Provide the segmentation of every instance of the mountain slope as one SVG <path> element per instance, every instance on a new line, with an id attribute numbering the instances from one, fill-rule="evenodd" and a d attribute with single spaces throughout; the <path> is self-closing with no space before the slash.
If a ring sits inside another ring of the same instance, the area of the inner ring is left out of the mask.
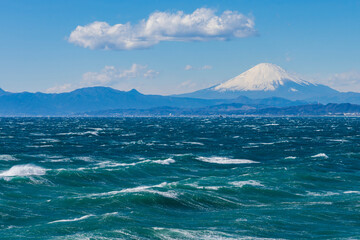
<path id="1" fill-rule="evenodd" d="M 336 95 L 338 91 L 324 85 L 314 84 L 304 80 L 293 74 L 288 73 L 283 69 L 273 64 L 267 63 L 261 63 L 241 74 L 225 82 L 209 88 L 186 94 L 176 95 L 182 97 L 192 97 L 208 99 L 235 98 L 239 96 L 244 96 L 252 98 L 262 98 L 277 97 L 286 98 L 292 100 L 303 100 L 313 98 L 320 98 L 323 96 Z"/>

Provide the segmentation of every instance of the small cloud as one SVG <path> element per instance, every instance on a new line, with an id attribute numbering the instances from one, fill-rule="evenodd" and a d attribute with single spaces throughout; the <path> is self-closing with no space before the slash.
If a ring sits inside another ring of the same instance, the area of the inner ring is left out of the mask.
<path id="1" fill-rule="evenodd" d="M 212 69 L 212 66 L 208 65 L 205 65 L 200 69 L 204 70 L 208 70 Z"/>
<path id="2" fill-rule="evenodd" d="M 151 79 L 157 76 L 160 73 L 152 69 L 150 69 L 145 65 L 133 64 L 129 69 L 125 69 L 117 68 L 113 66 L 105 66 L 101 71 L 97 72 L 87 72 L 82 75 L 82 79 L 79 83 L 75 84 L 66 84 L 58 86 L 53 87 L 46 90 L 46 92 L 51 93 L 68 92 L 76 89 L 85 87 L 102 86 L 106 86 L 110 87 L 116 85 L 121 82 L 126 80 L 133 79 Z"/>
<path id="3" fill-rule="evenodd" d="M 47 93 L 56 93 L 69 92 L 75 90 L 75 89 L 72 84 L 66 84 L 62 85 L 58 85 L 50 88 L 45 91 Z"/>
<path id="4" fill-rule="evenodd" d="M 187 71 L 192 69 L 194 68 L 190 65 L 186 65 L 184 69 Z"/>
<path id="5" fill-rule="evenodd" d="M 184 69 L 185 70 L 187 71 L 192 70 L 208 70 L 212 69 L 212 66 L 208 65 L 205 65 L 201 67 L 196 68 L 190 65 L 186 65 Z"/>
<path id="6" fill-rule="evenodd" d="M 189 14 L 179 11 L 174 13 L 157 11 L 151 14 L 147 19 L 143 19 L 134 25 L 129 23 L 110 25 L 106 22 L 96 21 L 84 26 L 77 26 L 75 30 L 71 32 L 68 41 L 74 44 L 85 48 L 111 50 L 127 50 L 147 48 L 157 44 L 163 41 L 203 41 L 218 40 L 222 41 L 253 36 L 256 35 L 254 19 L 250 16 L 246 16 L 236 11 L 225 11 L 220 15 L 215 15 L 215 10 L 206 8 L 200 8 Z"/>
<path id="7" fill-rule="evenodd" d="M 154 70 L 151 69 L 149 70 L 144 73 L 144 77 L 147 78 L 151 78 L 151 79 L 157 76 L 158 74 L 159 76 L 159 72 L 158 72 Z"/>

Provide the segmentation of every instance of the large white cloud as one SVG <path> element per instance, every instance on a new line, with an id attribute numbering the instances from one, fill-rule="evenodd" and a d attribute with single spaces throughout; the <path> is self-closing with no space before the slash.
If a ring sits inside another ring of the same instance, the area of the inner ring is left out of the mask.
<path id="1" fill-rule="evenodd" d="M 160 73 L 152 69 L 150 69 L 145 65 L 133 64 L 129 69 L 125 69 L 117 68 L 113 66 L 105 66 L 101 71 L 97 72 L 87 72 L 82 75 L 82 79 L 80 82 L 73 84 L 66 84 L 52 87 L 46 90 L 46 92 L 51 93 L 69 92 L 78 88 L 98 86 L 105 86 L 112 87 L 124 81 L 131 79 L 147 79 L 156 77 Z"/>
<path id="2" fill-rule="evenodd" d="M 235 38 L 242 38 L 251 36 L 255 34 L 254 21 L 252 17 L 246 16 L 236 11 L 226 11 L 218 16 L 213 9 L 203 8 L 199 8 L 189 15 L 181 11 L 175 13 L 165 12 L 156 12 L 150 15 L 147 20 L 143 19 L 138 23 L 134 25 L 130 23 L 110 25 L 106 22 L 101 22 L 97 21 L 84 26 L 78 26 L 69 36 L 68 41 L 82 47 L 93 49 L 127 50 L 150 47 L 162 41 L 197 41 L 220 40 L 227 40 Z"/>

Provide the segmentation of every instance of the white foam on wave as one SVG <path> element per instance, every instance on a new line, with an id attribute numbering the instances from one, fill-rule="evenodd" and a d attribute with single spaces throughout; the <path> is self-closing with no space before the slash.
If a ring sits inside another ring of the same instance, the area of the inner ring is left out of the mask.
<path id="1" fill-rule="evenodd" d="M 214 239 L 231 240 L 240 239 L 237 237 L 223 232 L 211 230 L 199 230 L 179 229 L 171 228 L 153 227 L 153 229 L 156 233 L 157 237 L 161 239 L 190 239 L 207 240 Z"/>
<path id="2" fill-rule="evenodd" d="M 328 141 L 337 142 L 350 142 L 348 140 L 344 139 L 331 139 Z"/>
<path id="3" fill-rule="evenodd" d="M 95 130 L 94 131 L 90 131 L 78 132 L 67 132 L 55 134 L 61 136 L 75 135 L 79 136 L 86 135 L 91 135 L 98 136 L 99 131 Z"/>
<path id="4" fill-rule="evenodd" d="M 360 194 L 360 191 L 344 191 L 344 194 Z"/>
<path id="5" fill-rule="evenodd" d="M 155 160 L 151 162 L 164 165 L 169 165 L 169 164 L 177 162 L 173 159 L 171 158 L 167 158 L 169 159 L 161 160 Z"/>
<path id="6" fill-rule="evenodd" d="M 246 185 L 257 186 L 264 186 L 264 185 L 257 181 L 253 180 L 248 180 L 246 181 L 238 181 L 230 182 L 230 184 L 235 186 L 238 187 L 242 187 Z"/>
<path id="7" fill-rule="evenodd" d="M 275 123 L 272 123 L 268 124 L 263 125 L 265 126 L 279 126 L 279 124 Z"/>
<path id="8" fill-rule="evenodd" d="M 170 158 L 162 160 L 152 160 L 146 159 L 141 161 L 128 163 L 122 163 L 110 161 L 105 161 L 97 163 L 89 167 L 80 167 L 75 169 L 65 168 L 61 168 L 55 170 L 59 171 L 87 171 L 91 170 L 104 169 L 108 171 L 113 171 L 117 169 L 119 167 L 128 167 L 146 163 L 153 163 L 165 165 L 168 165 L 176 162 L 174 159 Z"/>
<path id="9" fill-rule="evenodd" d="M 206 190 L 218 190 L 223 187 L 221 186 L 200 186 L 197 184 L 184 184 L 186 185 L 197 189 Z"/>
<path id="10" fill-rule="evenodd" d="M 330 158 L 324 153 L 318 153 L 320 154 L 313 155 L 312 158 L 326 158 L 324 159 Z"/>
<path id="11" fill-rule="evenodd" d="M 233 159 L 225 157 L 197 157 L 197 159 L 204 162 L 220 164 L 244 164 L 255 163 L 259 163 L 257 162 L 252 160 L 244 159 Z"/>
<path id="12" fill-rule="evenodd" d="M 90 215 L 86 215 L 78 218 L 70 219 L 65 219 L 53 221 L 48 223 L 49 224 L 57 223 L 66 222 L 71 222 L 80 221 L 88 218 L 93 216 L 95 215 L 88 214 Z"/>
<path id="13" fill-rule="evenodd" d="M 0 161 L 17 161 L 18 159 L 11 155 L 6 154 L 2 154 L 1 156 L 0 154 Z"/>
<path id="14" fill-rule="evenodd" d="M 144 160 L 142 161 L 130 163 L 120 163 L 108 161 L 106 161 L 96 164 L 99 167 L 94 167 L 90 169 L 108 168 L 112 168 L 122 166 L 135 166 L 135 165 L 144 163 L 151 162 L 151 160 Z"/>
<path id="15" fill-rule="evenodd" d="M 184 142 L 182 143 L 194 145 L 199 145 L 203 146 L 204 144 L 200 142 Z"/>
<path id="16" fill-rule="evenodd" d="M 0 177 L 11 177 L 24 176 L 28 176 L 43 175 L 46 173 L 46 169 L 43 168 L 32 164 L 26 164 L 24 165 L 16 165 L 12 167 L 8 170 L 4 171 L 0 173 Z"/>
<path id="17" fill-rule="evenodd" d="M 155 185 L 149 186 L 140 186 L 132 188 L 128 188 L 117 191 L 113 191 L 102 193 L 100 193 L 90 194 L 85 197 L 91 197 L 89 198 L 96 197 L 101 197 L 112 196 L 125 193 L 140 193 L 145 192 L 152 193 L 164 196 L 165 197 L 172 198 L 176 198 L 177 196 L 178 195 L 174 192 L 170 192 L 172 191 L 165 192 L 154 190 L 152 189 L 155 188 L 160 188 L 164 187 L 169 184 L 167 182 L 163 182 L 163 183 Z"/>
<path id="18" fill-rule="evenodd" d="M 321 197 L 330 196 L 339 195 L 339 193 L 333 192 L 321 192 L 323 193 L 315 192 L 307 192 L 306 196 L 307 195 L 310 196 Z"/>
<path id="19" fill-rule="evenodd" d="M 285 157 L 285 159 L 296 159 L 296 157 L 292 156 L 287 156 L 289 157 Z"/>

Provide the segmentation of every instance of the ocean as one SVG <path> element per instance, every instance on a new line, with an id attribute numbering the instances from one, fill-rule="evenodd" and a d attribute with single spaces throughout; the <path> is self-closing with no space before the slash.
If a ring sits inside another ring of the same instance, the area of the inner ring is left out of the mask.
<path id="1" fill-rule="evenodd" d="M 360 118 L 257 118 L 253 117 L 235 118 L 167 118 L 0 118 L 0 239 L 360 239 Z"/>

